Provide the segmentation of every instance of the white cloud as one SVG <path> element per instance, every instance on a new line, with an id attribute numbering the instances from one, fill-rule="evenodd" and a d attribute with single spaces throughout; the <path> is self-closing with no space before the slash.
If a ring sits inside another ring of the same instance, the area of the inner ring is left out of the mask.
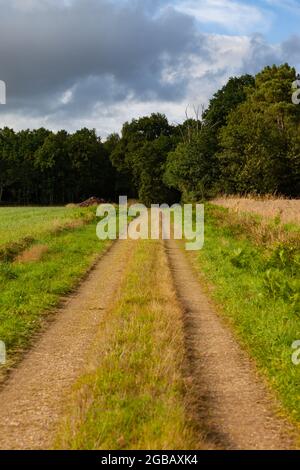
<path id="1" fill-rule="evenodd" d="M 269 6 L 282 8 L 294 12 L 292 13 L 296 13 L 300 14 L 300 5 L 298 1 L 299 0 L 265 0 L 265 1 Z"/>
<path id="2" fill-rule="evenodd" d="M 73 97 L 73 90 L 71 89 L 67 89 L 62 95 L 60 99 L 60 103 L 64 105 L 66 105 L 70 103 L 72 101 Z"/>
<path id="3" fill-rule="evenodd" d="M 231 32 L 245 34 L 250 32 L 263 30 L 266 31 L 270 25 L 272 20 L 270 13 L 267 15 L 265 11 L 253 5 L 241 3 L 234 0 L 185 0 L 177 3 L 175 7 L 178 11 L 191 15 L 200 23 L 212 23 L 221 26 Z"/>

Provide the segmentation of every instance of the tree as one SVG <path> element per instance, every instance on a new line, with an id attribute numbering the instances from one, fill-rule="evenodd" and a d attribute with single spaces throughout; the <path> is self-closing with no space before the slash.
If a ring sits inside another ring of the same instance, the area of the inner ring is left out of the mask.
<path id="1" fill-rule="evenodd" d="M 68 151 L 71 162 L 72 186 L 72 199 L 77 200 L 90 197 L 92 195 L 104 198 L 110 197 L 112 193 L 112 189 L 114 185 L 114 172 L 104 145 L 96 134 L 95 130 L 89 130 L 85 128 L 74 133 L 68 140 Z"/>
<path id="2" fill-rule="evenodd" d="M 127 181 L 127 194 L 133 195 L 132 188 L 135 188 L 135 194 L 146 204 L 166 202 L 165 198 L 170 199 L 176 198 L 175 193 L 167 188 L 163 181 L 164 165 L 165 167 L 168 152 L 173 149 L 177 141 L 174 135 L 174 128 L 170 126 L 166 117 L 160 114 L 153 114 L 150 116 L 141 118 L 130 123 L 125 123 L 122 130 L 122 136 L 111 155 L 111 161 L 121 176 L 120 181 Z"/>
<path id="3" fill-rule="evenodd" d="M 276 192 L 286 195 L 296 195 L 300 190 L 297 182 L 299 178 L 298 161 L 299 157 L 296 131 L 299 126 L 299 108 L 291 103 L 291 86 L 296 76 L 294 69 L 286 65 L 267 67 L 255 77 L 255 88 L 247 95 L 247 100 L 229 115 L 228 122 L 220 134 L 220 144 L 222 148 L 219 154 L 220 169 L 221 173 L 220 186 L 224 188 L 226 192 L 242 192 L 271 193 Z"/>
<path id="4" fill-rule="evenodd" d="M 43 145 L 47 137 L 52 134 L 51 131 L 42 128 L 34 130 L 28 130 L 20 131 L 17 135 L 18 146 L 17 153 L 18 166 L 20 175 L 18 181 L 18 185 L 13 185 L 11 192 L 13 200 L 18 202 L 27 204 L 32 203 L 40 203 L 40 195 L 41 175 L 36 166 L 35 161 L 36 153 Z"/>
<path id="5" fill-rule="evenodd" d="M 219 160 L 215 157 L 220 149 L 219 144 L 218 135 L 222 126 L 226 123 L 228 115 L 241 103 L 246 99 L 248 90 L 254 85 L 254 78 L 248 75 L 237 78 L 230 78 L 227 84 L 213 96 L 207 109 L 203 113 L 200 120 L 196 109 L 195 111 L 196 119 L 192 119 L 188 118 L 179 128 L 181 140 L 175 152 L 171 152 L 168 158 L 164 180 L 169 186 L 180 191 L 182 195 L 182 199 L 187 201 L 201 199 L 212 196 L 218 187 L 219 177 Z"/>
<path id="6" fill-rule="evenodd" d="M 215 172 L 214 137 L 210 130 L 207 126 L 202 125 L 200 132 L 194 135 L 187 141 L 179 143 L 174 151 L 169 153 L 166 166 L 164 178 L 165 183 L 170 187 L 176 189 L 181 193 L 183 201 L 189 201 L 203 199 L 209 195 L 216 179 Z"/>
<path id="7" fill-rule="evenodd" d="M 2 202 L 3 195 L 4 191 L 17 181 L 20 175 L 18 169 L 16 155 L 17 157 L 17 141 L 16 136 L 14 131 L 6 127 L 0 131 L 0 202 Z"/>
<path id="8" fill-rule="evenodd" d="M 68 135 L 66 131 L 62 130 L 55 134 L 52 133 L 48 135 L 43 144 L 35 153 L 35 167 L 42 176 L 38 186 L 39 188 L 41 202 L 51 204 L 61 202 L 65 203 L 68 199 L 67 195 L 70 182 L 68 172 L 70 168 L 70 163 L 67 144 L 68 140 Z"/>

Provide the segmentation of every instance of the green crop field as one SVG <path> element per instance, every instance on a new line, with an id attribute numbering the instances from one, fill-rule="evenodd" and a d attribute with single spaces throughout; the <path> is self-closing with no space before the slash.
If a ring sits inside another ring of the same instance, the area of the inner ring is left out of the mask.
<path id="1" fill-rule="evenodd" d="M 74 220 L 86 217 L 90 211 L 78 208 L 52 207 L 45 208 L 37 207 L 10 207 L 8 208 L 4 207 L 0 209 L 0 251 L 3 247 L 18 243 L 24 243 L 35 240 L 48 232 L 57 230 L 64 225 L 71 224 Z"/>

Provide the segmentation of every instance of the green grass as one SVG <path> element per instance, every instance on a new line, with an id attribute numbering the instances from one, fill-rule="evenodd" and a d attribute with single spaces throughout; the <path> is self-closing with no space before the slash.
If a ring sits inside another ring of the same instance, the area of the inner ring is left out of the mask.
<path id="1" fill-rule="evenodd" d="M 8 354 L 8 366 L 14 360 L 16 351 L 26 347 L 33 333 L 38 330 L 46 314 L 56 306 L 60 300 L 61 296 L 69 292 L 74 287 L 96 258 L 108 245 L 108 243 L 99 241 L 96 236 L 96 227 L 95 223 L 66 229 L 57 233 L 45 233 L 36 241 L 47 248 L 41 259 L 33 262 L 20 263 L 0 262 L 0 339 L 6 343 Z M 35 235 L 45 231 L 53 217 L 57 217 L 60 212 L 63 216 L 63 220 L 68 219 L 70 213 L 64 210 L 60 211 L 49 209 L 49 217 L 43 209 L 33 218 L 36 222 Z M 40 216 L 42 221 L 42 229 L 37 222 Z M 25 210 L 30 219 L 31 210 Z M 78 216 L 78 212 L 72 211 L 73 215 Z M 23 221 L 23 230 L 26 225 Z M 24 215 L 23 220 L 27 219 Z"/>
<path id="2" fill-rule="evenodd" d="M 55 207 L 39 208 L 26 207 L 6 208 L 1 207 L 0 210 L 0 259 L 4 257 L 16 254 L 29 245 L 34 241 L 48 233 L 58 231 L 62 227 L 72 223 L 75 220 L 81 219 L 91 213 L 91 210 L 78 208 Z"/>
<path id="3" fill-rule="evenodd" d="M 144 241 L 135 243 L 135 252 L 128 266 L 126 278 L 118 295 L 116 303 L 104 319 L 99 331 L 98 344 L 93 359 L 96 363 L 94 372 L 82 378 L 77 385 L 66 422 L 59 436 L 56 447 L 66 449 L 108 449 L 112 450 L 131 449 L 193 449 L 200 445 L 186 416 L 182 370 L 183 356 L 184 352 L 180 312 L 171 288 L 171 283 L 162 246 L 159 242 Z"/>
<path id="4" fill-rule="evenodd" d="M 206 210 L 205 235 L 205 245 L 203 250 L 196 255 L 195 265 L 213 287 L 210 291 L 220 311 L 231 323 L 243 343 L 255 359 L 259 368 L 265 374 L 289 413 L 295 420 L 300 421 L 300 366 L 292 365 L 292 343 L 300 338 L 300 239 L 290 231 L 280 234 L 280 241 L 276 241 L 275 226 L 263 227 L 260 232 L 259 222 L 247 218 L 244 225 L 242 216 L 238 220 L 225 209 L 207 205 Z"/>

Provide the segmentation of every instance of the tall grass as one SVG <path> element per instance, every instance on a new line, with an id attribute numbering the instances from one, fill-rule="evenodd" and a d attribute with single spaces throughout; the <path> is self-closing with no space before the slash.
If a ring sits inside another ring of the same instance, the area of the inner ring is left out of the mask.
<path id="1" fill-rule="evenodd" d="M 264 218 L 275 219 L 283 223 L 291 223 L 300 225 L 300 199 L 296 200 L 280 198 L 272 195 L 260 197 L 261 196 L 240 196 L 227 196 L 218 198 L 213 201 L 216 204 L 230 209 L 235 212 L 248 212 L 258 214 Z"/>

